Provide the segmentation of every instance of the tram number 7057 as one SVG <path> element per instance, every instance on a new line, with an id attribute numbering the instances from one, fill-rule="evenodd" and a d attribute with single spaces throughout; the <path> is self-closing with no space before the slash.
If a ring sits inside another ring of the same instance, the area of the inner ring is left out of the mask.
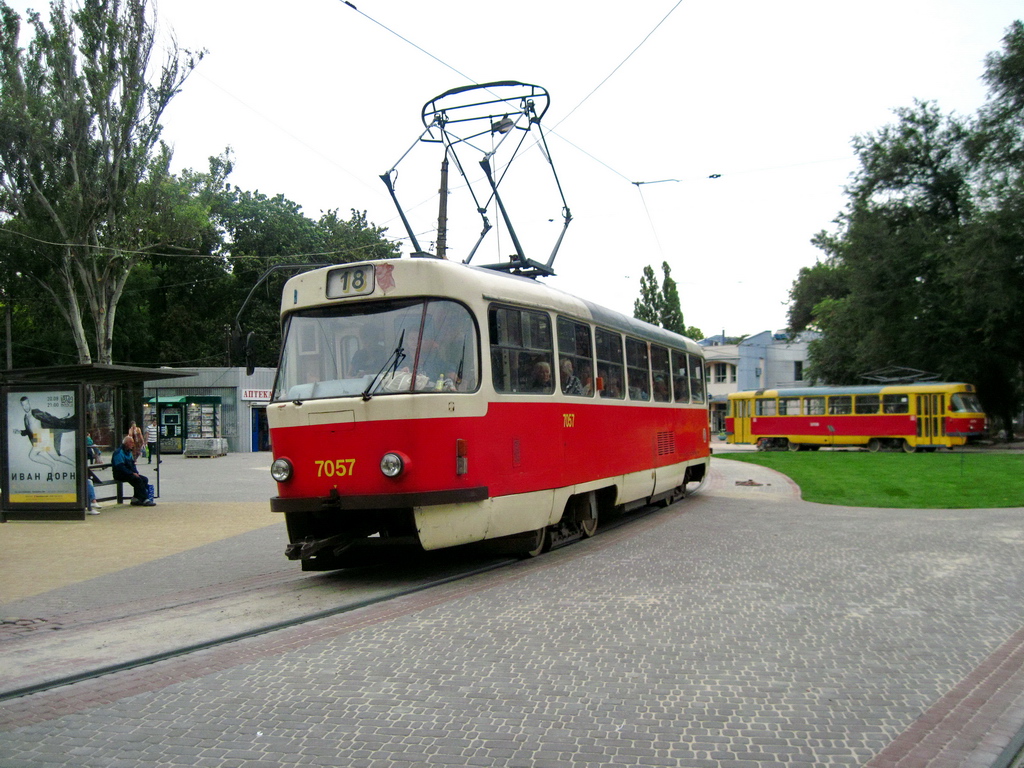
<path id="1" fill-rule="evenodd" d="M 317 466 L 317 477 L 342 477 L 352 475 L 354 471 L 355 458 L 351 459 L 317 460 L 314 462 Z"/>

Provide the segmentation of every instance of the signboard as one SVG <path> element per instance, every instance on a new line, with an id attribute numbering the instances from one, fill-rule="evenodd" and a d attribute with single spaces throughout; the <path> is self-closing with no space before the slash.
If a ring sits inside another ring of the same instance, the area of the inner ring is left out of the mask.
<path id="1" fill-rule="evenodd" d="M 272 394 L 272 390 L 268 389 L 241 389 L 241 399 L 244 401 L 270 401 Z"/>
<path id="2" fill-rule="evenodd" d="M 53 510 L 85 509 L 84 469 L 84 412 L 81 387 L 71 385 L 3 388 L 3 409 L 6 445 L 2 502 L 4 509 Z"/>

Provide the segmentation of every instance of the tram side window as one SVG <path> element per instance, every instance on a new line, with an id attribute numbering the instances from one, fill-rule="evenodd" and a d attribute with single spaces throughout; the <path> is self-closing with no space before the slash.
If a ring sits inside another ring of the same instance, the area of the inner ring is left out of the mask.
<path id="1" fill-rule="evenodd" d="M 879 412 L 880 404 L 880 397 L 877 395 L 856 395 L 854 402 L 855 414 L 875 414 Z"/>
<path id="2" fill-rule="evenodd" d="M 689 384 L 688 363 L 686 353 L 676 350 L 671 351 L 674 398 L 676 403 L 684 403 L 689 402 Z"/>
<path id="3" fill-rule="evenodd" d="M 776 404 L 776 400 L 773 398 L 757 398 L 755 401 L 755 415 L 760 416 L 775 416 L 777 411 Z"/>
<path id="4" fill-rule="evenodd" d="M 843 395 L 845 396 L 832 396 L 828 397 L 828 410 L 829 414 L 838 415 L 846 415 L 852 413 L 852 409 L 851 396 Z"/>
<path id="5" fill-rule="evenodd" d="M 778 411 L 779 415 L 788 415 L 792 416 L 796 415 L 800 415 L 800 397 L 786 397 L 784 398 L 779 398 L 778 405 L 779 410 Z"/>
<path id="6" fill-rule="evenodd" d="M 825 408 L 825 397 L 806 397 L 804 400 L 804 414 L 813 416 L 818 415 L 823 415 L 826 413 Z"/>
<path id="7" fill-rule="evenodd" d="M 493 383 L 496 391 L 506 393 L 523 393 L 550 394 L 554 391 L 553 364 L 553 343 L 549 316 L 541 312 L 493 305 L 489 310 L 489 325 Z"/>
<path id="8" fill-rule="evenodd" d="M 888 394 L 882 396 L 883 412 L 887 414 L 905 414 L 909 413 L 909 399 L 907 395 L 899 394 Z"/>
<path id="9" fill-rule="evenodd" d="M 639 339 L 626 337 L 626 355 L 629 399 L 645 401 L 650 400 L 650 383 L 649 360 L 647 344 Z"/>
<path id="10" fill-rule="evenodd" d="M 704 368 L 703 360 L 697 355 L 688 355 L 689 361 L 689 378 L 690 390 L 693 403 L 705 403 Z"/>
<path id="11" fill-rule="evenodd" d="M 561 389 L 563 394 L 590 397 L 593 393 L 593 362 L 590 326 L 564 317 L 558 317 L 557 324 Z"/>
<path id="12" fill-rule="evenodd" d="M 671 372 L 669 350 L 663 347 L 652 345 L 651 350 L 651 364 L 653 375 L 653 397 L 656 402 L 671 402 L 672 398 L 671 383 Z"/>
<path id="13" fill-rule="evenodd" d="M 623 362 L 622 337 L 617 333 L 598 328 L 595 332 L 597 354 L 598 376 L 603 385 L 600 395 L 604 398 L 624 399 L 623 383 Z"/>

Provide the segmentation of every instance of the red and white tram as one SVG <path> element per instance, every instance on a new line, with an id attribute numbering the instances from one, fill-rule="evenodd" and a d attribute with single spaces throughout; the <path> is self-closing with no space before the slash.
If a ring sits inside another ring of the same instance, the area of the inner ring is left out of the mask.
<path id="1" fill-rule="evenodd" d="M 268 414 L 279 495 L 271 500 L 271 510 L 285 514 L 289 536 L 288 557 L 301 560 L 304 571 L 342 568 L 350 553 L 364 546 L 416 541 L 427 550 L 501 538 L 523 555 L 540 554 L 554 538 L 593 535 L 601 512 L 681 497 L 687 484 L 704 478 L 709 460 L 709 429 L 702 349 L 689 339 L 597 306 L 523 277 L 431 258 L 411 258 L 321 268 L 289 279 L 282 301 L 283 343 L 280 366 Z"/>

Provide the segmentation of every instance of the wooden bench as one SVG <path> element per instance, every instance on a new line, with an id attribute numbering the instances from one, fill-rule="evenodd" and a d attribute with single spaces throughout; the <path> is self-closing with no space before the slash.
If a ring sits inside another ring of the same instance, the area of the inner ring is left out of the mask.
<path id="1" fill-rule="evenodd" d="M 118 504 L 124 503 L 124 491 L 123 489 L 124 481 L 119 481 L 113 478 L 112 473 L 112 463 L 88 464 L 88 477 L 92 481 L 96 495 L 96 502 L 116 500 Z M 100 487 L 116 486 L 116 493 L 112 495 L 101 496 Z M 107 471 L 111 473 L 109 479 L 101 479 L 96 473 L 102 471 Z"/>

